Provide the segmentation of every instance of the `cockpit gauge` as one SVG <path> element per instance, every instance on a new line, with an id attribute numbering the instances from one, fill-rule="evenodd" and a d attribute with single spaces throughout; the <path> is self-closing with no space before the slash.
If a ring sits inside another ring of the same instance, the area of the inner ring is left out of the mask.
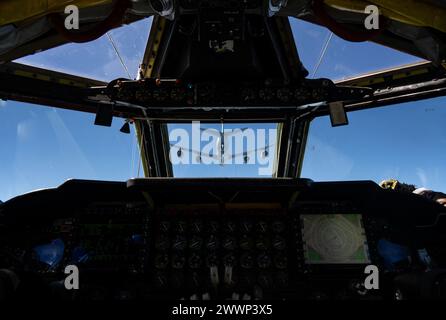
<path id="1" fill-rule="evenodd" d="M 254 267 L 255 261 L 254 257 L 250 253 L 246 253 L 242 255 L 240 259 L 240 264 L 242 268 L 247 269 L 251 269 Z"/>
<path id="2" fill-rule="evenodd" d="M 267 250 L 271 247 L 271 243 L 269 238 L 264 236 L 261 236 L 256 239 L 256 244 L 255 244 L 257 249 L 262 250 Z"/>
<path id="3" fill-rule="evenodd" d="M 272 229 L 274 233 L 281 233 L 285 231 L 286 227 L 284 223 L 285 222 L 279 221 L 274 221 L 271 226 Z"/>
<path id="4" fill-rule="evenodd" d="M 203 221 L 199 220 L 194 220 L 196 221 L 193 221 L 190 227 L 192 233 L 201 233 L 203 230 Z"/>
<path id="5" fill-rule="evenodd" d="M 260 273 L 258 277 L 258 282 L 260 286 L 264 289 L 267 289 L 272 287 L 274 282 L 272 276 L 266 273 Z"/>
<path id="6" fill-rule="evenodd" d="M 171 91 L 171 98 L 172 100 L 177 102 L 181 101 L 185 98 L 186 92 L 187 91 L 183 88 L 173 88 Z"/>
<path id="7" fill-rule="evenodd" d="M 197 250 L 201 249 L 203 243 L 203 239 L 200 237 L 196 235 L 193 235 L 189 242 L 189 249 L 193 250 Z"/>
<path id="8" fill-rule="evenodd" d="M 269 88 L 259 89 L 259 98 L 264 101 L 269 101 L 273 99 L 274 97 L 274 93 L 272 89 Z"/>
<path id="9" fill-rule="evenodd" d="M 249 250 L 253 248 L 254 243 L 253 239 L 249 236 L 245 234 L 244 236 L 243 234 L 239 241 L 239 245 L 242 250 Z"/>
<path id="10" fill-rule="evenodd" d="M 202 261 L 201 257 L 197 254 L 192 254 L 189 258 L 188 264 L 191 269 L 197 269 L 202 266 Z"/>
<path id="11" fill-rule="evenodd" d="M 177 235 L 174 239 L 172 245 L 172 249 L 177 250 L 183 250 L 185 249 L 187 245 L 187 241 L 186 237 L 181 235 Z"/>
<path id="12" fill-rule="evenodd" d="M 206 257 L 206 265 L 207 267 L 211 267 L 218 266 L 219 261 L 218 260 L 217 254 L 213 253 L 212 253 Z"/>
<path id="13" fill-rule="evenodd" d="M 169 231 L 170 227 L 170 225 L 171 225 L 169 221 L 163 220 L 165 221 L 161 221 L 159 225 L 159 230 L 163 233 L 167 233 Z"/>
<path id="14" fill-rule="evenodd" d="M 166 274 L 162 272 L 157 272 L 154 278 L 155 280 L 155 284 L 158 288 L 162 288 L 167 286 L 168 282 Z"/>
<path id="15" fill-rule="evenodd" d="M 236 247 L 237 243 L 235 238 L 231 236 L 228 236 L 223 239 L 222 247 L 227 250 L 234 250 Z"/>
<path id="16" fill-rule="evenodd" d="M 169 95 L 169 93 L 167 89 L 165 88 L 159 88 L 153 91 L 153 99 L 159 102 L 165 101 Z"/>
<path id="17" fill-rule="evenodd" d="M 253 223 L 250 221 L 249 221 L 246 220 L 241 222 L 240 231 L 243 233 L 250 233 L 253 229 Z"/>
<path id="18" fill-rule="evenodd" d="M 216 221 L 215 220 L 211 220 L 208 224 L 208 232 L 213 233 L 213 234 L 218 232 L 219 230 L 219 223 Z"/>
<path id="19" fill-rule="evenodd" d="M 285 103 L 289 101 L 291 97 L 291 93 L 290 89 L 286 88 L 282 88 L 277 90 L 277 97 L 280 101 Z"/>
<path id="20" fill-rule="evenodd" d="M 163 269 L 167 268 L 167 267 L 169 263 L 169 259 L 167 254 L 158 254 L 155 258 L 155 267 L 158 269 Z"/>
<path id="21" fill-rule="evenodd" d="M 281 236 L 274 236 L 272 240 L 272 247 L 277 250 L 284 250 L 286 247 L 286 239 Z"/>
<path id="22" fill-rule="evenodd" d="M 236 230 L 236 225 L 233 221 L 229 221 L 224 224 L 224 231 L 228 233 L 234 233 Z"/>
<path id="23" fill-rule="evenodd" d="M 179 272 L 173 272 L 170 279 L 170 284 L 171 282 L 172 287 L 176 288 L 180 288 L 184 286 L 185 280 L 183 273 Z"/>
<path id="24" fill-rule="evenodd" d="M 262 220 L 257 223 L 256 228 L 259 233 L 266 233 L 268 230 L 268 224 L 267 222 Z"/>
<path id="25" fill-rule="evenodd" d="M 289 287 L 289 278 L 287 272 L 283 271 L 278 271 L 280 272 L 277 272 L 274 279 L 275 283 L 278 288 L 284 288 Z"/>
<path id="26" fill-rule="evenodd" d="M 214 250 L 218 249 L 219 245 L 219 239 L 213 234 L 209 236 L 206 241 L 206 248 L 210 250 Z"/>
<path id="27" fill-rule="evenodd" d="M 235 265 L 236 259 L 235 255 L 231 253 L 224 255 L 223 262 L 224 266 L 226 266 L 230 267 Z"/>
<path id="28" fill-rule="evenodd" d="M 244 90 L 243 88 L 241 95 L 242 97 L 242 101 L 247 102 L 252 101 L 256 99 L 256 91 L 254 89 L 250 88 L 246 88 Z"/>
<path id="29" fill-rule="evenodd" d="M 169 249 L 170 245 L 169 237 L 165 235 L 160 235 L 156 240 L 155 245 L 156 249 L 163 251 Z"/>
<path id="30" fill-rule="evenodd" d="M 309 99 L 307 98 L 311 97 L 311 93 L 307 90 L 304 88 L 297 88 L 294 93 L 294 97 L 299 101 L 303 101 Z"/>
<path id="31" fill-rule="evenodd" d="M 195 288 L 199 288 L 201 284 L 201 279 L 200 274 L 196 272 L 192 272 L 191 276 L 188 279 L 189 284 L 190 286 Z"/>
<path id="32" fill-rule="evenodd" d="M 172 257 L 172 262 L 171 260 L 172 266 L 172 268 L 176 269 L 180 269 L 184 268 L 186 260 L 184 256 L 185 255 L 179 254 L 174 254 Z"/>
<path id="33" fill-rule="evenodd" d="M 184 221 L 178 221 L 175 226 L 175 231 L 178 233 L 185 233 L 187 230 L 187 223 Z"/>
<path id="34" fill-rule="evenodd" d="M 287 256 L 281 253 L 278 253 L 274 258 L 274 266 L 278 269 L 286 269 L 288 265 L 288 261 Z"/>
<path id="35" fill-rule="evenodd" d="M 261 253 L 260 253 L 257 258 L 257 264 L 259 268 L 264 269 L 268 268 L 271 266 L 272 262 L 272 260 L 270 256 L 265 252 Z"/>

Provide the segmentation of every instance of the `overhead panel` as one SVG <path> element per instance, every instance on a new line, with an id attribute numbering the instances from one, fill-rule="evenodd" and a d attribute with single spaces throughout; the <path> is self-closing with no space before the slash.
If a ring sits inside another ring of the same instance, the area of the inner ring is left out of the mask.
<path id="1" fill-rule="evenodd" d="M 64 8 L 69 5 L 75 5 L 80 8 L 84 8 L 112 3 L 112 0 L 2 0 L 0 3 L 0 26 L 3 25 L 20 22 L 29 19 L 34 19 L 45 15 L 51 13 L 64 11 Z"/>
<path id="2" fill-rule="evenodd" d="M 408 0 L 404 1 L 384 0 L 370 0 L 366 1 L 348 0 L 325 0 L 325 4 L 338 9 L 346 10 L 363 13 L 366 6 L 371 5 L 375 5 L 379 7 L 381 14 L 391 19 L 404 23 L 420 27 L 430 27 L 446 33 L 446 9 L 434 5 L 424 1 L 418 1 Z"/>

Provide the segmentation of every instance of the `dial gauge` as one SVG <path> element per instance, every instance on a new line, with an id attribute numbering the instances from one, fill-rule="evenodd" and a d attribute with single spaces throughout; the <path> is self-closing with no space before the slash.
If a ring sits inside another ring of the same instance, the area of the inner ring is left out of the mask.
<path id="1" fill-rule="evenodd" d="M 240 259 L 240 264 L 242 268 L 247 269 L 252 269 L 254 266 L 255 260 L 251 253 L 246 253 L 242 255 Z"/>
<path id="2" fill-rule="evenodd" d="M 189 248 L 192 250 L 197 250 L 201 249 L 203 243 L 203 239 L 200 237 L 195 235 L 190 239 L 189 244 Z"/>
<path id="3" fill-rule="evenodd" d="M 218 249 L 219 245 L 219 240 L 215 235 L 211 235 L 207 238 L 206 243 L 206 248 L 210 250 L 214 250 Z"/>
<path id="4" fill-rule="evenodd" d="M 274 236 L 272 240 L 272 245 L 274 249 L 279 250 L 284 250 L 286 247 L 286 239 L 281 236 Z"/>
<path id="5" fill-rule="evenodd" d="M 236 239 L 230 235 L 223 240 L 222 247 L 227 250 L 234 250 L 236 247 Z"/>
<path id="6" fill-rule="evenodd" d="M 186 260 L 184 256 L 180 254 L 174 254 L 172 257 L 172 268 L 176 269 L 180 269 L 184 268 Z"/>
<path id="7" fill-rule="evenodd" d="M 272 263 L 272 260 L 270 256 L 266 253 L 262 253 L 258 255 L 257 259 L 257 263 L 259 268 L 265 269 L 270 267 Z"/>
<path id="8" fill-rule="evenodd" d="M 155 267 L 158 269 L 165 269 L 169 263 L 169 258 L 167 254 L 158 254 L 155 258 Z"/>
<path id="9" fill-rule="evenodd" d="M 172 245 L 172 249 L 177 250 L 183 250 L 185 249 L 187 245 L 187 241 L 186 237 L 179 235 L 177 235 L 174 239 Z"/>

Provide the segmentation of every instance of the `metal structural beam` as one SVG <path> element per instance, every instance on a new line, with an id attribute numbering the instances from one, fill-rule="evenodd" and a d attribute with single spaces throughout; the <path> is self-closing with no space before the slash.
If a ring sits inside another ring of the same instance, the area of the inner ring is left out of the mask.
<path id="1" fill-rule="evenodd" d="M 173 169 L 169 159 L 169 150 L 170 146 L 168 136 L 167 124 L 153 119 L 135 120 L 135 127 L 137 134 L 141 155 L 144 173 L 146 177 L 169 177 L 173 176 Z M 164 18 L 160 17 L 155 17 L 153 21 L 143 60 L 140 65 L 140 69 L 138 73 L 138 79 L 150 78 L 155 76 L 160 77 L 160 70 L 163 63 L 163 51 L 168 45 L 169 36 L 167 36 L 171 30 L 170 22 Z"/>
<path id="2" fill-rule="evenodd" d="M 97 109 L 97 104 L 92 102 L 85 102 L 80 100 L 84 95 L 85 90 L 91 87 L 107 85 L 104 82 L 63 73 L 11 62 L 0 66 L 0 98 L 6 100 L 12 100 L 37 104 L 45 106 L 49 106 L 87 112 L 96 113 Z M 118 115 L 119 111 L 114 114 Z"/>

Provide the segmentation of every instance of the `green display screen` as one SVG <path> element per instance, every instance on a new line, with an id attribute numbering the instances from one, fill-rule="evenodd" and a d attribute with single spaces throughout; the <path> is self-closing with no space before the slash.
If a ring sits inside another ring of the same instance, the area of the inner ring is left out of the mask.
<path id="1" fill-rule="evenodd" d="M 365 264 L 370 263 L 367 240 L 362 221 L 362 215 L 358 214 L 324 214 L 322 215 L 301 215 L 302 225 L 302 229 L 305 257 L 306 264 Z"/>

